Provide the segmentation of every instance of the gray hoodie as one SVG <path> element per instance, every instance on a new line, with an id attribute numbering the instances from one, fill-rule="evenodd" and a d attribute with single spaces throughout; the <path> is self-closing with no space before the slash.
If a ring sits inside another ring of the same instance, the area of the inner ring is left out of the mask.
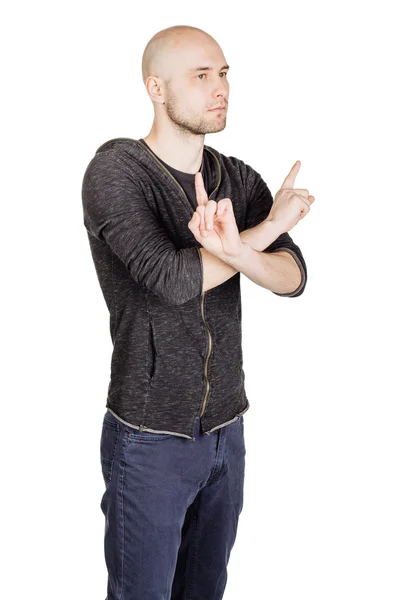
<path id="1" fill-rule="evenodd" d="M 182 187 L 163 162 L 141 140 L 118 138 L 102 144 L 88 164 L 83 178 L 82 193 L 84 222 L 97 275 L 110 315 L 110 327 L 113 349 L 106 407 L 121 421 L 138 430 L 174 435 L 194 440 L 195 419 L 201 417 L 202 431 L 207 434 L 234 421 L 248 410 L 250 405 L 245 391 L 242 348 L 240 271 L 215 288 L 202 293 L 203 267 L 199 244 L 188 227 L 194 209 Z M 203 145 L 213 164 L 210 199 L 231 198 L 239 232 L 254 227 L 268 216 L 274 198 L 260 174 L 240 159 L 222 154 L 208 145 Z M 295 258 L 302 275 L 301 285 L 293 293 L 279 296 L 296 297 L 303 293 L 307 278 L 306 264 L 300 250 L 288 233 L 282 233 L 264 252 L 286 250 Z"/>

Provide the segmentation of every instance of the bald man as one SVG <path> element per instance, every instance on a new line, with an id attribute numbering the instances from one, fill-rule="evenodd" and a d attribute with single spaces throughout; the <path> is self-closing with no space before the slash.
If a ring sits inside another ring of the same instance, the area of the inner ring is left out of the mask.
<path id="1" fill-rule="evenodd" d="M 228 63 L 218 43 L 209 34 L 195 27 L 174 26 L 157 33 L 145 47 L 142 63 L 143 82 L 154 109 L 154 120 L 148 136 L 139 139 L 117 138 L 100 146 L 85 172 L 82 191 L 85 225 L 97 274 L 110 314 L 110 329 L 114 347 L 100 449 L 102 470 L 106 488 L 100 504 L 106 520 L 104 549 L 108 573 L 107 600 L 221 600 L 227 581 L 227 566 L 243 504 L 245 453 L 243 414 L 250 408 L 244 384 L 241 332 L 240 272 L 277 296 L 294 298 L 303 294 L 307 276 L 306 265 L 300 250 L 287 232 L 308 212 L 313 198 L 305 189 L 293 189 L 300 163 L 295 163 L 274 199 L 261 175 L 238 158 L 224 155 L 204 142 L 204 135 L 225 129 L 229 98 Z M 272 352 L 272 340 L 265 341 Z"/>

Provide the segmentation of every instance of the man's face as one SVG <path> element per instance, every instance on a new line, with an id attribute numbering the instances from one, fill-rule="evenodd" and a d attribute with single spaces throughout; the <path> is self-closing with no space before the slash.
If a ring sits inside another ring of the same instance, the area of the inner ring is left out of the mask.
<path id="1" fill-rule="evenodd" d="M 225 129 L 229 94 L 229 84 L 227 80 L 228 67 L 221 49 L 214 44 L 205 42 L 203 48 L 198 45 L 181 52 L 170 83 L 166 85 L 165 94 L 165 109 L 170 120 L 181 130 L 196 134 L 204 134 L 218 132 Z M 209 110 L 223 105 L 223 110 Z M 199 67 L 211 67 L 206 69 Z"/>

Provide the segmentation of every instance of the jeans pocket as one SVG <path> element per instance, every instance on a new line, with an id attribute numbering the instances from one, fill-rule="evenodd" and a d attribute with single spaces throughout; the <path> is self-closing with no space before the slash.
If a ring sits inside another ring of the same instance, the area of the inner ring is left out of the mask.
<path id="1" fill-rule="evenodd" d="M 105 485 L 108 485 L 111 479 L 115 456 L 118 438 L 119 437 L 120 429 L 119 425 L 109 421 L 106 416 L 103 421 L 100 445 L 100 456 L 102 473 Z"/>

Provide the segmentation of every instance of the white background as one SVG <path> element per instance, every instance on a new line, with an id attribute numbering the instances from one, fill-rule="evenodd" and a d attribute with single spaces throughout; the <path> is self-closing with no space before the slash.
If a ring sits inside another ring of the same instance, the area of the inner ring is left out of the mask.
<path id="1" fill-rule="evenodd" d="M 303 162 L 295 186 L 307 188 L 316 199 L 309 213 L 290 233 L 303 252 L 309 270 L 306 291 L 298 298 L 280 298 L 241 275 L 243 311 L 243 343 L 247 393 L 252 406 L 244 418 L 247 451 L 244 506 L 230 563 L 224 600 L 255 598 L 262 600 L 400 600 L 399 380 L 395 370 L 399 365 L 398 279 L 399 161 L 398 25 L 394 2 L 249 2 L 233 5 L 210 2 L 39 2 L 14 4 L 2 18 L 2 138 L 3 352 L 1 453 L 2 459 L 2 596 L 8 600 L 23 598 L 102 600 L 106 595 L 106 569 L 103 556 L 104 518 L 99 506 L 104 486 L 98 456 L 112 351 L 107 309 L 95 274 L 83 221 L 80 192 L 84 169 L 100 144 L 113 137 L 146 137 L 154 112 L 141 78 L 141 56 L 147 41 L 160 29 L 179 24 L 198 26 L 215 37 L 229 62 L 230 100 L 225 131 L 205 137 L 205 143 L 228 155 L 239 157 L 260 172 L 274 195 L 296 159 Z"/>

